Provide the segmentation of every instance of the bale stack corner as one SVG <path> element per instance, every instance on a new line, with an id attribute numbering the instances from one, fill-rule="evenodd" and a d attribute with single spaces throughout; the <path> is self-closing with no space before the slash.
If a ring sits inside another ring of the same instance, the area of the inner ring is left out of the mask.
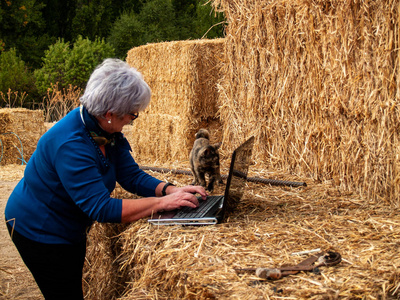
<path id="1" fill-rule="evenodd" d="M 202 127 L 208 127 L 212 132 L 213 138 L 221 138 L 221 122 L 218 115 L 218 91 L 217 84 L 221 76 L 220 69 L 224 60 L 224 38 L 214 40 L 203 40 L 181 41 L 150 44 L 131 49 L 128 53 L 127 62 L 140 71 L 152 90 L 152 98 L 148 109 L 143 113 L 144 117 L 135 121 L 131 129 L 126 132 L 132 148 L 135 159 L 147 159 L 167 161 L 178 161 L 187 160 L 197 130 Z"/>

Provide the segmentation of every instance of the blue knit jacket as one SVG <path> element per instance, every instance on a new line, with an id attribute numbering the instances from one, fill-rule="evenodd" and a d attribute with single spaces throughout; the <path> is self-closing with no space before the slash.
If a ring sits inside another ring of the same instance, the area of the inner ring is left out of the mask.
<path id="1" fill-rule="evenodd" d="M 22 235 L 34 241 L 51 244 L 75 244 L 85 239 L 87 230 L 94 221 L 103 222 L 121 222 L 122 200 L 110 197 L 110 193 L 114 190 L 117 181 L 126 191 L 143 196 L 155 196 L 155 188 L 161 181 L 149 175 L 141 170 L 130 154 L 131 149 L 129 144 L 122 134 L 113 135 L 115 142 L 106 146 L 106 158 L 91 136 L 89 131 L 99 129 L 96 120 L 84 110 L 84 114 L 77 108 L 68 114 L 41 137 L 35 150 L 26 167 L 24 176 L 12 193 L 8 200 L 5 211 L 6 220 Z"/>

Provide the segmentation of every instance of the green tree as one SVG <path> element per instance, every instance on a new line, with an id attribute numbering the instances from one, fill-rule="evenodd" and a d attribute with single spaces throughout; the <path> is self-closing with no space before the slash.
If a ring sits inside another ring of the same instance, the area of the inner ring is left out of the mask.
<path id="1" fill-rule="evenodd" d="M 42 15 L 40 10 L 45 6 L 42 3 L 35 0 L 20 0 L 16 1 L 12 0 L 0 1 L 0 36 L 6 50 L 13 48 L 15 48 L 18 55 L 21 55 L 29 65 L 37 66 L 40 62 L 40 58 L 48 44 L 47 45 L 48 36 L 42 32 L 44 25 Z"/>
<path id="2" fill-rule="evenodd" d="M 47 90 L 52 88 L 52 84 L 57 85 L 58 89 L 66 88 L 71 85 L 81 88 L 84 88 L 88 79 L 94 68 L 106 58 L 110 57 L 114 57 L 114 49 L 102 39 L 97 39 L 93 42 L 88 39 L 84 39 L 80 36 L 77 41 L 73 44 L 71 49 L 70 43 L 59 40 L 47 50 L 43 59 L 43 68 L 34 71 L 37 88 L 42 95 L 46 94 Z"/>
<path id="3" fill-rule="evenodd" d="M 143 6 L 138 16 L 139 20 L 143 25 L 144 29 L 143 38 L 143 43 L 154 42 L 159 42 L 177 40 L 179 36 L 174 23 L 175 17 L 175 13 L 174 8 L 172 4 L 169 0 L 148 0 Z"/>
<path id="4" fill-rule="evenodd" d="M 70 50 L 70 44 L 62 39 L 60 39 L 54 44 L 49 46 L 49 49 L 45 51 L 45 55 L 42 60 L 43 60 L 43 67 L 34 71 L 34 76 L 36 80 L 36 86 L 38 90 L 41 94 L 45 94 L 52 84 L 61 84 L 62 87 L 68 84 L 64 82 L 65 74 L 65 63 L 68 58 Z"/>
<path id="5" fill-rule="evenodd" d="M 71 50 L 65 63 L 65 76 L 64 81 L 67 85 L 72 84 L 71 85 L 84 89 L 88 80 L 95 67 L 102 62 L 105 58 L 114 57 L 115 53 L 114 48 L 103 39 L 97 38 L 93 42 L 88 39 L 84 39 L 80 36 L 73 46 L 73 49 Z"/>
<path id="6" fill-rule="evenodd" d="M 120 59 L 125 59 L 128 51 L 132 48 L 143 44 L 143 35 L 145 30 L 143 25 L 138 19 L 137 14 L 133 11 L 123 13 L 115 22 L 111 30 L 111 32 L 107 40 L 115 49 L 115 53 Z"/>
<path id="7" fill-rule="evenodd" d="M 76 10 L 75 15 L 72 21 L 73 38 L 76 38 L 80 35 L 88 38 L 93 40 L 97 37 L 105 37 L 109 34 L 110 28 L 112 24 L 116 17 L 113 15 L 112 4 L 112 0 L 77 0 Z"/>
<path id="8" fill-rule="evenodd" d="M 44 6 L 41 10 L 45 26 L 44 30 L 48 35 L 54 39 L 50 44 L 54 44 L 57 40 L 61 38 L 67 41 L 73 41 L 72 22 L 76 12 L 77 0 L 42 0 L 44 5 Z"/>
<path id="9" fill-rule="evenodd" d="M 147 1 L 143 0 L 112 0 L 112 5 L 113 15 L 115 16 L 119 16 L 124 13 L 133 11 L 137 15 L 141 10 L 143 6 L 143 4 Z"/>
<path id="10" fill-rule="evenodd" d="M 208 39 L 223 36 L 223 15 L 213 13 L 209 0 L 17 0 L 2 0 L 0 4 L 0 51 L 8 50 L 14 48 L 17 54 L 22 57 L 29 68 L 38 69 L 43 66 L 43 58 L 50 45 L 54 45 L 60 38 L 69 43 L 73 43 L 80 36 L 93 41 L 97 38 L 106 38 L 116 49 L 118 57 L 124 58 L 130 48 L 146 43 L 201 38 L 204 34 Z"/>
<path id="11" fill-rule="evenodd" d="M 35 89 L 33 76 L 26 66 L 24 61 L 17 55 L 16 50 L 13 48 L 9 50 L 1 52 L 0 57 L 0 90 L 3 94 L 7 94 L 9 90 L 17 92 L 19 91 L 28 93 L 35 94 Z M 0 103 L 2 107 L 5 103 Z"/>
<path id="12" fill-rule="evenodd" d="M 176 18 L 174 22 L 178 33 L 178 38 L 181 40 L 192 38 L 196 38 L 194 29 L 194 22 L 196 18 L 196 0 L 172 0 L 171 2 L 174 8 Z"/>
<path id="13" fill-rule="evenodd" d="M 135 10 L 125 11 L 120 16 L 114 23 L 107 40 L 114 48 L 118 57 L 124 59 L 130 49 L 147 43 L 177 40 L 196 39 L 205 36 L 209 38 L 223 37 L 223 17 L 222 13 L 214 13 L 208 0 L 149 0 L 141 5 L 139 13 Z"/>
<path id="14" fill-rule="evenodd" d="M 225 28 L 224 16 L 222 12 L 218 12 L 214 11 L 209 1 L 207 0 L 201 0 L 197 2 L 196 13 L 196 17 L 194 21 L 194 31 L 197 37 L 200 38 L 205 37 L 210 39 L 224 37 L 224 26 Z"/>

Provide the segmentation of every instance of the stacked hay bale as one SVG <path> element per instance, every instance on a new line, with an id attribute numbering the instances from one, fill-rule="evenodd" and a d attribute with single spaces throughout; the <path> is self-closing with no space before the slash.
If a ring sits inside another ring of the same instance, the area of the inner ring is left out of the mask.
<path id="1" fill-rule="evenodd" d="M 125 289 L 125 282 L 130 280 L 128 278 L 123 278 L 119 269 L 120 267 L 117 259 L 120 252 L 121 245 L 118 242 L 118 235 L 123 232 L 126 226 L 119 224 L 107 224 L 95 223 L 92 227 L 88 236 L 87 246 L 86 261 L 83 273 L 84 280 L 83 289 L 87 299 L 115 299 L 120 295 L 120 291 Z"/>
<path id="2" fill-rule="evenodd" d="M 44 118 L 43 112 L 40 110 L 30 110 L 22 108 L 8 109 L 10 108 L 2 108 L 0 111 L 0 165 L 13 164 L 22 164 L 28 161 L 35 149 L 38 141 L 45 131 Z"/>
<path id="3" fill-rule="evenodd" d="M 213 5 L 224 12 L 227 20 L 225 57 L 227 62 L 223 67 L 219 102 L 221 107 L 220 115 L 224 128 L 223 134 L 225 147 L 233 147 L 231 142 L 255 134 L 256 140 L 255 160 L 271 169 L 282 170 L 323 181 L 331 180 L 342 189 L 359 191 L 369 198 L 383 199 L 391 203 L 399 204 L 400 152 L 400 133 L 398 129 L 400 120 L 399 93 L 399 0 L 315 1 L 302 0 L 290 1 L 275 0 L 259 1 L 246 0 L 242 1 L 214 0 Z"/>
<path id="4" fill-rule="evenodd" d="M 148 159 L 166 162 L 187 160 L 194 140 L 194 135 L 199 128 L 204 126 L 213 131 L 213 137 L 221 136 L 221 124 L 217 114 L 218 110 L 217 102 L 218 98 L 217 81 L 221 78 L 220 69 L 221 65 L 224 60 L 223 53 L 224 39 L 204 40 L 182 41 L 151 44 L 134 48 L 128 52 L 127 62 L 141 72 L 152 90 L 152 98 L 149 108 L 134 123 L 130 134 L 126 133 L 132 147 L 135 159 Z"/>
<path id="5" fill-rule="evenodd" d="M 121 295 L 121 291 L 125 290 L 126 284 L 130 279 L 126 277 L 120 270 L 119 258 L 122 246 L 119 240 L 119 235 L 124 232 L 128 225 L 122 224 L 100 223 L 95 222 L 92 226 L 88 235 L 86 257 L 83 275 L 84 280 L 83 289 L 85 294 L 85 298 L 90 299 L 115 299 Z M 135 196 L 124 190 L 118 184 L 113 192 L 112 197 L 115 197 L 128 199 L 135 198 Z"/>

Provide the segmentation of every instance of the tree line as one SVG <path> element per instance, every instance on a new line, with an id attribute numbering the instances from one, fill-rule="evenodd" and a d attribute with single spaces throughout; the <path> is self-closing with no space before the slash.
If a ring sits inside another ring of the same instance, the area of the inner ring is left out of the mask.
<path id="1" fill-rule="evenodd" d="M 209 0 L 1 0 L 0 5 L 0 90 L 3 96 L 0 100 L 0 106 L 4 106 L 4 94 L 10 90 L 28 93 L 26 105 L 41 98 L 56 83 L 60 89 L 70 85 L 83 87 L 94 67 L 106 57 L 117 57 L 125 60 L 128 49 L 153 42 L 194 39 L 205 37 L 210 38 L 222 37 L 224 33 L 224 15 L 213 10 Z"/>

